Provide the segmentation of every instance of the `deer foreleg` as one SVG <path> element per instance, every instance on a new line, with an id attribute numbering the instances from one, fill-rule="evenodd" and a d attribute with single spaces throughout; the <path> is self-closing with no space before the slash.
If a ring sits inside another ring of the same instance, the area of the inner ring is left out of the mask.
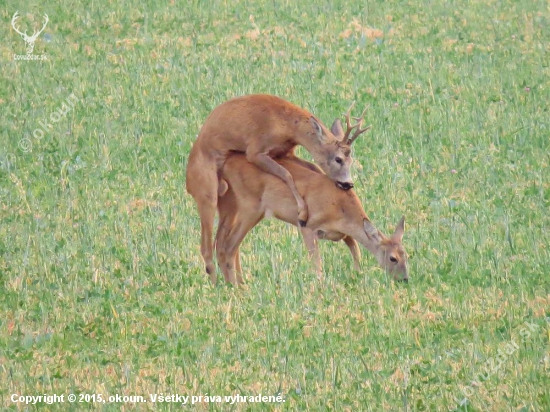
<path id="1" fill-rule="evenodd" d="M 357 243 L 354 238 L 353 238 L 349 236 L 344 236 L 343 240 L 349 249 L 352 255 L 354 263 L 354 267 L 358 272 L 360 269 L 360 261 L 361 255 L 360 250 Z"/>
<path id="2" fill-rule="evenodd" d="M 314 265 L 318 277 L 321 281 L 323 275 L 322 270 L 322 263 L 320 254 L 317 242 L 318 238 L 315 231 L 304 227 L 300 229 L 305 244 L 308 251 L 308 254 Z"/>

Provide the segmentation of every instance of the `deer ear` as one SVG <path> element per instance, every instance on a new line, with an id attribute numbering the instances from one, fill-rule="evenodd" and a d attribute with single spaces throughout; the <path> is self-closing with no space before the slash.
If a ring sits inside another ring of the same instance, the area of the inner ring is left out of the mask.
<path id="1" fill-rule="evenodd" d="M 331 131 L 338 140 L 343 140 L 344 134 L 343 128 L 340 119 L 336 119 L 333 123 L 331 127 Z"/>
<path id="2" fill-rule="evenodd" d="M 403 216 L 400 220 L 396 227 L 394 234 L 393 233 L 392 238 L 400 242 L 402 240 L 405 228 L 405 217 Z"/>
<path id="3" fill-rule="evenodd" d="M 368 219 L 364 219 L 363 221 L 365 233 L 369 239 L 379 244 L 382 240 L 381 234 L 375 226 Z"/>
<path id="4" fill-rule="evenodd" d="M 315 134 L 321 143 L 325 143 L 327 141 L 327 137 L 324 133 L 320 123 L 314 118 L 316 117 L 311 116 L 310 119 L 310 123 L 312 127 Z"/>

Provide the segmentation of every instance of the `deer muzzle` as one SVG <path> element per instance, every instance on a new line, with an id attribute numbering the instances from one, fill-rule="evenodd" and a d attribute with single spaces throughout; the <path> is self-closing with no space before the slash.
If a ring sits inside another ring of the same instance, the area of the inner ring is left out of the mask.
<path id="1" fill-rule="evenodd" d="M 343 190 L 349 190 L 353 188 L 354 186 L 353 182 L 350 181 L 348 182 L 337 181 L 336 183 L 337 187 L 338 187 Z"/>

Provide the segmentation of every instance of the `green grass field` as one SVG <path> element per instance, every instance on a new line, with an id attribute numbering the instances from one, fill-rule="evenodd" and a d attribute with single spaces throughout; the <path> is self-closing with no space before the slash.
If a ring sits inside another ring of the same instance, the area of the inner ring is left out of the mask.
<path id="1" fill-rule="evenodd" d="M 0 8 L 0 342 L 0 399 L 3 410 L 182 410 L 179 403 L 86 402 L 27 405 L 11 402 L 12 395 L 91 394 L 131 396 L 155 394 L 206 395 L 282 395 L 285 403 L 197 403 L 182 408 L 199 410 L 426 411 L 550 411 L 550 155 L 550 11 L 548 1 L 371 2 L 313 1 L 199 2 L 50 2 L 7 0 Z M 242 251 L 247 290 L 209 283 L 199 251 L 199 220 L 195 205 L 185 189 L 185 162 L 200 127 L 213 107 L 232 97 L 257 92 L 276 94 L 313 112 L 328 126 L 355 100 L 358 106 L 370 105 L 367 117 L 373 128 L 354 145 L 356 191 L 372 221 L 387 234 L 403 214 L 408 219 L 404 242 L 410 257 L 410 284 L 394 284 L 364 250 L 361 273 L 355 271 L 345 245 L 322 241 L 325 281 L 319 284 L 297 230 L 273 219 L 262 223 L 244 240 Z M 9 24 L 17 9 L 22 30 L 41 27 L 43 12 L 51 19 L 37 40 L 33 54 L 48 56 L 42 61 L 14 60 L 13 54 L 25 54 L 25 43 Z"/>

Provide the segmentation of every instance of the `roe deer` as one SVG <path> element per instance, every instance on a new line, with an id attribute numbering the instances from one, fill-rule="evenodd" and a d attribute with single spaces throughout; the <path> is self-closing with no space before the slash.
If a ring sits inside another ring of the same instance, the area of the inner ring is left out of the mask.
<path id="1" fill-rule="evenodd" d="M 373 225 L 364 211 L 358 198 L 353 190 L 345 191 L 339 190 L 326 175 L 313 171 L 291 158 L 280 158 L 277 162 L 291 174 L 299 192 L 303 197 L 309 209 L 309 219 L 307 227 L 301 231 L 310 255 L 313 259 L 318 273 L 322 272 L 321 261 L 317 245 L 317 239 L 344 240 L 350 249 L 356 263 L 359 258 L 356 240 L 374 254 L 380 266 L 398 280 L 408 282 L 407 255 L 402 244 L 402 239 L 404 232 L 404 216 L 399 222 L 392 236 L 386 237 Z M 291 192 L 285 184 L 273 176 L 264 172 L 251 163 L 247 162 L 246 157 L 240 154 L 234 154 L 227 158 L 222 172 L 218 205 L 220 218 L 216 238 L 216 249 L 218 262 L 226 280 L 231 283 L 244 283 L 240 274 L 239 247 L 246 234 L 263 218 L 273 216 L 296 226 L 298 208 Z"/>
<path id="2" fill-rule="evenodd" d="M 294 157 L 295 146 L 300 145 L 309 151 L 319 166 L 338 187 L 345 190 L 351 189 L 353 185 L 350 174 L 352 142 L 369 127 L 362 128 L 364 113 L 358 118 L 354 118 L 357 123 L 352 126 L 349 117 L 351 106 L 346 119 L 347 129 L 344 133 L 340 120 L 335 120 L 330 131 L 309 112 L 276 96 L 258 94 L 239 97 L 228 101 L 216 107 L 205 121 L 191 150 L 188 161 L 186 173 L 186 187 L 197 203 L 201 224 L 201 253 L 208 273 L 212 281 L 217 281 L 213 261 L 213 228 L 218 200 L 219 177 L 226 158 L 231 152 L 240 152 L 246 154 L 246 159 L 261 170 L 281 179 L 289 190 L 297 206 L 298 211 L 296 219 L 302 227 L 306 225 L 308 218 L 307 206 L 297 190 L 290 173 L 273 159 L 285 156 L 293 157 L 311 170 L 320 171 L 317 166 Z"/>
<path id="3" fill-rule="evenodd" d="M 249 216 L 252 220 L 256 220 L 254 226 L 264 218 L 269 218 L 274 215 L 281 220 L 285 220 L 291 224 L 296 225 L 295 215 L 291 215 L 292 219 L 284 219 L 285 213 L 275 213 L 269 209 L 255 208 L 258 204 L 251 193 L 237 201 L 236 192 L 229 188 L 228 183 L 222 178 L 220 181 L 218 207 L 219 217 L 218 228 L 216 236 L 216 249 L 218 253 L 219 264 L 226 280 L 231 283 L 235 283 L 235 279 L 225 270 L 220 260 L 226 260 L 223 244 L 229 232 L 234 227 L 238 213 L 242 213 L 247 214 L 251 212 Z M 338 232 L 326 232 L 319 230 L 316 235 L 320 239 L 325 239 L 337 242 L 343 240 L 350 251 L 354 262 L 354 266 L 356 270 L 360 270 L 360 262 L 361 254 L 356 241 L 351 237 Z M 236 245 L 235 256 L 236 282 L 240 284 L 245 283 L 241 276 L 242 272 L 240 262 L 239 245 Z M 293 197 L 279 199 L 281 200 L 276 209 L 291 210 L 296 207 Z M 313 235 L 309 229 L 301 229 L 302 234 L 310 243 Z M 245 203 L 252 199 L 252 203 Z M 314 253 L 313 249 L 307 252 Z M 245 202 L 241 207 L 240 202 Z"/>

